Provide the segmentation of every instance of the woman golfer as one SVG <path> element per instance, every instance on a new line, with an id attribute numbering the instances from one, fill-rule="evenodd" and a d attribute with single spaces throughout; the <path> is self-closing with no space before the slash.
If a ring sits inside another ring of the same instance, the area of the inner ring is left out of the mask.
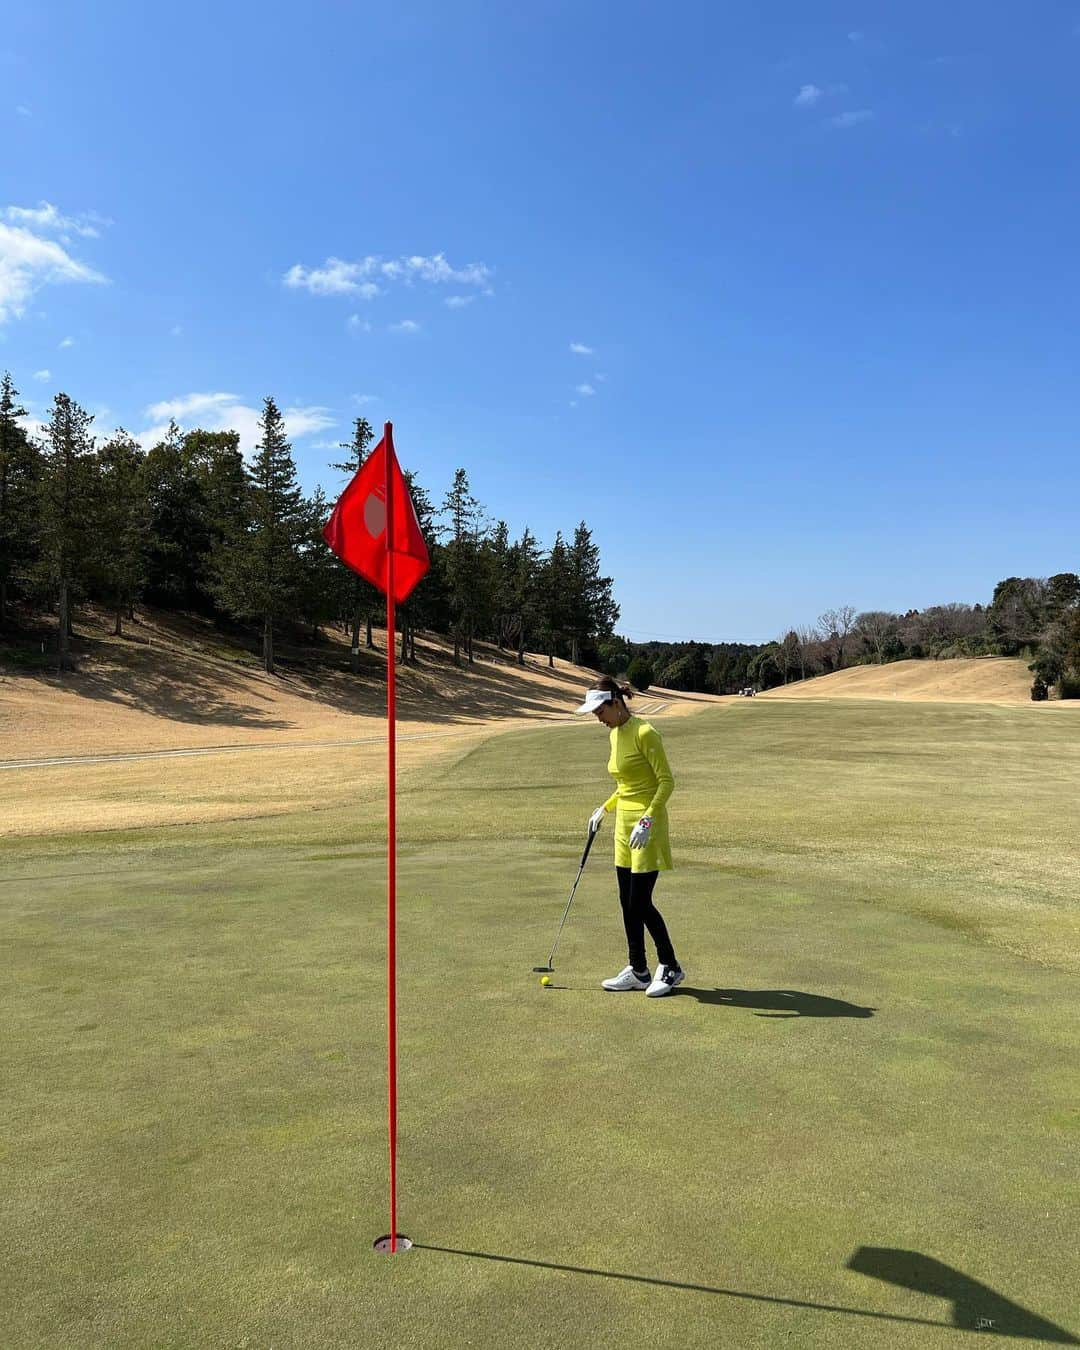
<path id="1" fill-rule="evenodd" d="M 650 723 L 630 713 L 625 703 L 633 691 L 605 675 L 588 692 L 577 713 L 593 713 L 610 731 L 610 755 L 607 767 L 616 780 L 616 792 L 590 816 L 590 829 L 598 829 L 606 813 L 615 810 L 615 863 L 630 962 L 617 976 L 601 982 L 608 991 L 644 990 L 649 997 L 667 996 L 685 978 L 676 956 L 663 918 L 651 901 L 659 871 L 672 869 L 666 803 L 675 785 L 660 735 Z M 645 950 L 645 929 L 655 944 L 658 964 L 655 976 L 650 975 Z"/>

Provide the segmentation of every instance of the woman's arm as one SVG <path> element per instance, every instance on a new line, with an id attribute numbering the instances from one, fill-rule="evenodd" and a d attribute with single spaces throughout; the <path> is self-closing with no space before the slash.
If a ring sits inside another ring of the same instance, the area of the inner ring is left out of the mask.
<path id="1" fill-rule="evenodd" d="M 647 817 L 654 815 L 657 809 L 666 803 L 674 788 L 674 780 L 660 734 L 652 726 L 640 729 L 638 741 L 639 747 L 650 765 L 657 779 L 657 787 L 646 813 Z"/>

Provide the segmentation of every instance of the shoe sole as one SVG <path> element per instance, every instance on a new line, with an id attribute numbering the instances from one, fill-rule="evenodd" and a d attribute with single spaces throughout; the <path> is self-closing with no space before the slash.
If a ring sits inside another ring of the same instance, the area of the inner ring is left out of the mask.
<path id="1" fill-rule="evenodd" d="M 646 990 L 648 986 L 643 985 L 633 986 L 628 986 L 613 988 L 602 984 L 602 989 L 606 992 L 642 992 Z"/>
<path id="2" fill-rule="evenodd" d="M 654 993 L 647 990 L 645 996 L 655 998 L 669 995 L 686 979 L 684 974 L 671 985 L 665 985 Z"/>

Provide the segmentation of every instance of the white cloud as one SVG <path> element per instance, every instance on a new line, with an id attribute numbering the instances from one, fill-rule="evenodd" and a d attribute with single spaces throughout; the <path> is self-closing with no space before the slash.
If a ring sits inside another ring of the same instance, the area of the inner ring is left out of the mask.
<path id="1" fill-rule="evenodd" d="M 170 336 L 177 338 L 183 335 L 183 329 L 180 324 L 175 325 L 169 330 Z"/>
<path id="2" fill-rule="evenodd" d="M 446 283 L 468 285 L 489 286 L 493 269 L 478 263 L 470 263 L 457 270 L 449 265 L 444 254 L 439 253 L 428 257 L 414 255 L 405 260 L 407 274 L 435 284 Z"/>
<path id="3" fill-rule="evenodd" d="M 224 392 L 194 393 L 151 405 L 145 413 L 154 423 L 136 437 L 145 446 L 151 446 L 165 434 L 170 420 L 174 420 L 185 430 L 197 426 L 210 431 L 233 430 L 239 433 L 241 451 L 246 455 L 250 454 L 260 439 L 259 422 L 262 410 L 244 404 L 237 395 Z M 286 408 L 282 410 L 286 433 L 291 441 L 335 426 L 335 421 L 328 408 L 316 406 Z"/>
<path id="4" fill-rule="evenodd" d="M 420 324 L 412 319 L 404 319 L 389 326 L 389 331 L 399 333 L 417 333 L 420 329 Z"/>
<path id="5" fill-rule="evenodd" d="M 49 425 L 32 416 L 28 415 L 23 417 L 16 419 L 28 436 L 37 441 L 43 441 L 47 439 L 49 431 Z"/>
<path id="6" fill-rule="evenodd" d="M 372 327 L 370 321 L 361 319 L 359 314 L 354 313 L 350 315 L 346 323 L 347 329 L 351 332 L 372 332 Z"/>
<path id="7" fill-rule="evenodd" d="M 51 371 L 48 369 L 42 369 L 34 372 L 33 377 L 35 380 L 42 381 L 48 381 L 51 377 Z"/>
<path id="8" fill-rule="evenodd" d="M 17 115 L 24 118 L 30 118 L 32 114 L 30 109 L 24 105 L 17 105 L 15 109 Z"/>
<path id="9" fill-rule="evenodd" d="M 21 317 L 34 294 L 44 286 L 68 282 L 105 283 L 107 278 L 70 255 L 61 243 L 45 238 L 22 225 L 0 224 L 0 325 L 12 318 Z M 4 215 L 20 211 L 24 208 L 8 208 Z"/>
<path id="10" fill-rule="evenodd" d="M 297 263 L 285 273 L 282 279 L 284 286 L 295 289 L 305 289 L 315 295 L 350 294 L 371 300 L 381 292 L 374 282 L 362 279 L 366 274 L 363 263 L 349 263 L 330 256 L 321 268 L 307 268 Z"/>
<path id="11" fill-rule="evenodd" d="M 461 309 L 473 303 L 475 299 L 475 295 L 454 295 L 446 298 L 444 302 L 446 306 L 455 309 Z"/>
<path id="12" fill-rule="evenodd" d="M 112 410 L 104 405 L 96 405 L 90 409 L 93 420 L 93 431 L 99 443 L 116 435 L 119 428 L 114 424 Z"/>
<path id="13" fill-rule="evenodd" d="M 58 345 L 58 349 L 62 350 L 70 348 L 75 345 L 74 338 L 67 336 L 61 340 L 61 341 Z"/>
<path id="14" fill-rule="evenodd" d="M 378 396 L 367 394 L 354 394 L 352 397 L 354 402 L 359 406 L 363 406 L 378 401 Z"/>
<path id="15" fill-rule="evenodd" d="M 315 295 L 349 294 L 371 300 L 383 292 L 375 277 L 385 283 L 403 282 L 408 285 L 421 281 L 436 285 L 451 284 L 481 287 L 489 294 L 493 269 L 482 263 L 470 263 L 458 268 L 452 267 L 442 252 L 432 255 L 411 255 L 393 259 L 384 259 L 377 255 L 368 255 L 357 261 L 347 261 L 334 257 L 328 257 L 321 267 L 309 267 L 296 263 L 282 276 L 282 284 L 291 289 L 304 289 Z"/>
<path id="16" fill-rule="evenodd" d="M 869 121 L 875 117 L 871 109 L 862 109 L 842 113 L 830 119 L 832 126 L 842 129 L 847 129 Z"/>
<path id="17" fill-rule="evenodd" d="M 589 397 L 595 395 L 596 391 L 594 387 L 588 383 L 582 383 L 576 387 L 576 392 L 583 397 Z"/>
<path id="18" fill-rule="evenodd" d="M 42 200 L 36 208 L 9 206 L 1 213 L 9 223 L 27 228 L 66 234 L 76 234 L 84 237 L 95 238 L 100 236 L 100 226 L 111 225 L 111 221 L 92 212 L 73 217 L 63 215 L 55 205 Z"/>
<path id="19" fill-rule="evenodd" d="M 806 107 L 813 106 L 822 96 L 823 90 L 814 84 L 808 83 L 801 86 L 793 101 L 796 107 Z"/>
<path id="20" fill-rule="evenodd" d="M 596 381 L 600 382 L 604 382 L 607 378 L 606 373 L 596 373 L 594 377 Z"/>
<path id="21" fill-rule="evenodd" d="M 586 355 L 594 355 L 594 349 L 582 343 L 572 341 L 569 345 L 569 350 L 575 354 Z"/>

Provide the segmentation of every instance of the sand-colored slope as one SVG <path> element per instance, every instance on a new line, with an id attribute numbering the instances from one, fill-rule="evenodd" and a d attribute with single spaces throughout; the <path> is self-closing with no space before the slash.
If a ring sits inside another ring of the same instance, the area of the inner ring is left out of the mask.
<path id="1" fill-rule="evenodd" d="M 77 631 L 93 640 L 75 672 L 61 678 L 52 673 L 20 674 L 14 666 L 0 667 L 0 761 L 232 745 L 305 743 L 380 736 L 385 714 L 384 633 L 375 631 L 376 651 L 363 651 L 363 672 L 357 677 L 348 670 L 347 644 L 341 634 L 327 634 L 318 647 L 290 650 L 277 675 L 267 676 L 252 657 L 204 621 L 149 612 L 119 641 L 108 636 L 108 622 L 83 613 Z M 549 668 L 546 656 L 528 653 L 523 669 L 509 653 L 477 643 L 473 668 L 455 668 L 447 643 L 425 637 L 417 637 L 417 666 L 398 666 L 398 712 L 401 734 L 480 729 L 571 717 L 582 692 L 593 680 L 594 672 L 559 659 Z M 646 715 L 663 704 L 665 717 L 695 710 L 717 698 L 652 689 L 634 706 Z"/>
<path id="2" fill-rule="evenodd" d="M 192 823 L 318 810 L 349 800 L 378 822 L 377 802 L 385 775 L 385 661 L 383 633 L 376 631 L 376 651 L 362 653 L 363 672 L 351 674 L 344 637 L 331 634 L 314 647 L 286 648 L 279 675 L 267 676 L 253 658 L 206 622 L 147 612 L 122 641 L 108 637 L 109 623 L 82 612 L 77 626 L 82 648 L 77 671 L 61 678 L 51 673 L 19 674 L 0 665 L 0 838 Z M 493 732 L 540 724 L 576 724 L 597 737 L 597 755 L 605 755 L 602 728 L 572 712 L 596 673 L 557 659 L 552 669 L 543 655 L 529 654 L 522 669 L 511 654 L 477 643 L 474 667 L 458 669 L 445 642 L 418 636 L 416 666 L 397 666 L 401 783 L 421 782 L 441 756 L 461 756 Z M 651 689 L 632 705 L 643 715 L 669 719 L 728 699 Z"/>
<path id="3" fill-rule="evenodd" d="M 987 657 L 981 658 L 941 660 L 908 660 L 882 665 L 860 666 L 768 691 L 762 697 L 788 699 L 880 699 L 935 702 L 979 702 L 1032 705 L 1030 695 L 1032 677 L 1025 661 L 1019 658 Z"/>

